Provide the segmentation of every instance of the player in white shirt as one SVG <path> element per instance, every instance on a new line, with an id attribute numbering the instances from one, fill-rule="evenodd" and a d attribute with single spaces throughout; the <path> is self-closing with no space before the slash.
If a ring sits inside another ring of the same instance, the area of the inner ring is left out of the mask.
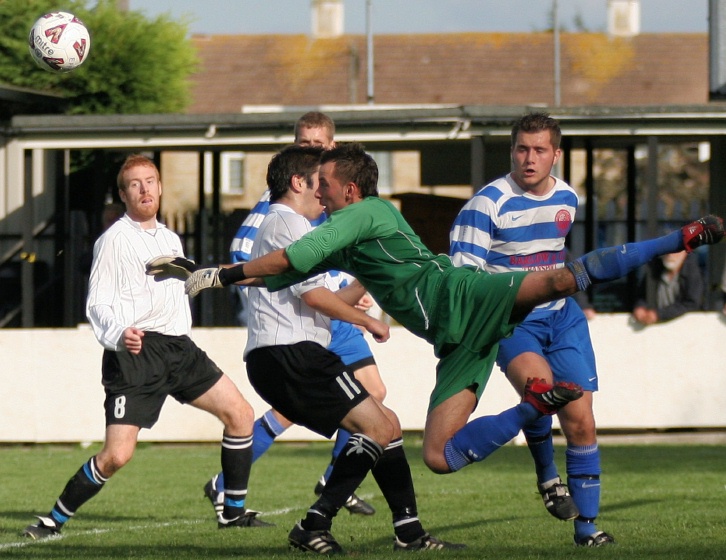
<path id="1" fill-rule="evenodd" d="M 345 364 L 351 366 L 355 374 L 372 396 L 383 402 L 386 395 L 386 389 L 368 343 L 360 330 L 349 323 L 333 320 L 331 324 L 331 341 L 328 349 L 337 354 Z M 334 147 L 335 122 L 327 115 L 316 110 L 304 114 L 296 121 L 294 129 L 295 144 L 302 146 L 315 146 L 327 149 Z M 230 245 L 231 263 L 249 262 L 252 247 L 260 226 L 270 207 L 270 192 L 268 188 L 238 229 Z M 272 408 L 256 419 L 253 436 L 253 461 L 257 461 L 271 446 L 277 437 L 293 424 Z M 315 493 L 319 496 L 331 473 L 334 462 L 345 445 L 350 434 L 345 430 L 339 428 L 331 455 L 331 460 L 315 487 Z M 218 513 L 223 503 L 223 476 L 214 475 L 204 486 L 204 493 Z M 371 505 L 353 493 L 344 506 L 352 514 L 372 515 L 376 511 Z M 243 309 L 238 316 L 243 317 L 242 325 L 247 325 L 249 312 L 248 289 L 241 286 L 236 289 Z M 347 284 L 342 275 L 336 271 L 330 271 L 328 280 L 334 292 Z M 310 222 L 314 227 L 326 219 L 325 214 Z M 368 295 L 360 302 L 373 302 Z"/>
<path id="2" fill-rule="evenodd" d="M 327 348 L 331 337 L 329 317 L 359 325 L 383 342 L 388 338 L 389 326 L 353 307 L 365 291 L 357 282 L 335 293 L 325 288 L 325 276 L 318 275 L 274 293 L 262 288 L 250 288 L 250 318 L 245 356 L 250 383 L 271 406 L 291 421 L 329 438 L 342 426 L 351 433 L 319 498 L 290 532 L 288 540 L 293 547 L 323 554 L 341 553 L 342 549 L 330 532 L 333 519 L 368 473 L 372 473 L 391 509 L 395 536 L 394 547 L 403 550 L 461 548 L 432 537 L 423 528 L 418 518 L 415 494 L 409 466 L 403 449 L 401 426 L 395 413 L 373 398 L 354 375 L 353 369 Z M 290 146 L 274 156 L 268 167 L 267 180 L 271 193 L 270 211 L 261 224 L 252 249 L 253 259 L 286 246 L 313 229 L 308 220 L 317 218 L 323 210 L 316 196 L 321 148 Z"/>
<path id="3" fill-rule="evenodd" d="M 140 428 L 150 428 L 156 423 L 167 395 L 215 415 L 224 425 L 221 457 L 227 488 L 223 515 L 219 522 L 219 528 L 269 525 L 244 508 L 252 456 L 252 432 L 254 412 L 235 385 L 190 338 L 191 316 L 188 299 L 180 282 L 156 282 L 146 274 L 146 263 L 161 255 L 184 257 L 180 238 L 157 221 L 162 187 L 156 165 L 143 155 L 130 155 L 118 174 L 119 195 L 127 210 L 95 243 L 86 310 L 93 331 L 103 348 L 102 379 L 106 395 L 105 402 L 106 431 L 103 449 L 88 460 L 68 482 L 49 514 L 25 529 L 24 534 L 34 540 L 56 535 L 77 510 L 100 491 L 108 479 L 132 459 Z"/>

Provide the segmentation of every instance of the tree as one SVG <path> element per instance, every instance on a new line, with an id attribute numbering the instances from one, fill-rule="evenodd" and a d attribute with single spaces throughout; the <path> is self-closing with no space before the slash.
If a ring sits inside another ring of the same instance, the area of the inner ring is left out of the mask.
<path id="1" fill-rule="evenodd" d="M 187 38 L 188 24 L 184 21 L 174 21 L 166 14 L 151 20 L 139 12 L 118 10 L 113 0 L 99 0 L 91 8 L 86 0 L 65 0 L 62 10 L 72 12 L 87 25 L 91 38 L 90 56 L 79 69 L 64 75 L 43 71 L 35 65 L 28 51 L 28 33 L 35 20 L 45 13 L 59 9 L 57 0 L 2 0 L 0 4 L 0 21 L 3 21 L 4 32 L 0 37 L 0 83 L 62 95 L 67 101 L 65 112 L 69 114 L 138 114 L 183 112 L 190 102 L 190 87 L 188 78 L 196 70 L 197 58 L 193 45 Z"/>

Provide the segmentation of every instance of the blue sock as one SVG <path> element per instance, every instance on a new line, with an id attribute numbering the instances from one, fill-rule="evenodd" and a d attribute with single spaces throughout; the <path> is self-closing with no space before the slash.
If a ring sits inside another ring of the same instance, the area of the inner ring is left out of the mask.
<path id="1" fill-rule="evenodd" d="M 326 470 L 323 476 L 323 478 L 326 483 L 333 469 L 335 461 L 341 452 L 343 450 L 351 435 L 351 433 L 339 427 L 337 434 L 336 440 L 332 452 L 332 456 L 331 461 Z"/>
<path id="2" fill-rule="evenodd" d="M 587 446 L 568 446 L 566 452 L 566 459 L 568 479 L 568 486 L 572 497 L 580 512 L 580 516 L 575 521 L 575 537 L 579 539 L 595 533 L 597 529 L 595 520 L 599 512 L 600 496 L 600 475 L 601 471 L 600 462 L 600 453 L 597 444 Z"/>
<path id="3" fill-rule="evenodd" d="M 624 276 L 630 272 L 647 263 L 657 256 L 683 250 L 683 236 L 679 229 L 667 235 L 654 239 L 640 242 L 630 243 L 619 246 L 595 250 L 566 265 L 575 276 L 579 290 L 584 290 L 590 285 L 610 281 Z"/>
<path id="4" fill-rule="evenodd" d="M 272 410 L 269 410 L 255 421 L 253 429 L 252 461 L 253 463 L 265 453 L 270 448 L 276 437 L 282 434 L 286 428 L 281 425 L 277 420 Z M 215 490 L 219 492 L 224 492 L 224 477 L 222 472 L 220 472 L 215 483 Z"/>
<path id="5" fill-rule="evenodd" d="M 269 448 L 277 437 L 283 433 L 286 428 L 279 423 L 272 410 L 268 410 L 258 419 L 255 422 L 253 430 L 253 456 L 252 461 L 254 462 L 262 456 Z"/>
<path id="6" fill-rule="evenodd" d="M 454 435 L 445 445 L 444 453 L 448 465 L 452 472 L 457 471 L 471 463 L 481 461 L 514 438 L 524 425 L 537 419 L 540 414 L 528 403 L 522 403 L 497 415 L 480 417 L 469 422 Z"/>
<path id="7" fill-rule="evenodd" d="M 529 450 L 534 460 L 538 483 L 543 483 L 552 480 L 558 476 L 557 468 L 554 459 L 554 447 L 551 428 L 552 426 L 552 420 L 551 416 L 545 415 L 535 421 L 525 426 L 523 429 L 527 442 Z"/>

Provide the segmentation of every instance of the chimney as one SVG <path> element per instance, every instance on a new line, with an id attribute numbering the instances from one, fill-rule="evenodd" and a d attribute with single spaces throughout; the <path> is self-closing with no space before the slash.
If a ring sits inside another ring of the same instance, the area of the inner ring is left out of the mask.
<path id="1" fill-rule="evenodd" d="M 311 0 L 312 16 L 312 34 L 314 38 L 333 38 L 342 36 L 344 31 L 344 11 L 343 0 Z"/>
<path id="2" fill-rule="evenodd" d="M 608 0 L 607 9 L 608 35 L 615 37 L 631 37 L 640 34 L 640 0 Z"/>

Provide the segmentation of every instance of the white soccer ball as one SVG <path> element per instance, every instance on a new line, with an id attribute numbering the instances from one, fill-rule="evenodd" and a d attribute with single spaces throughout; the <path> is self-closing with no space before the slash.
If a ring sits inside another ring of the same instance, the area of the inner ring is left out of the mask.
<path id="1" fill-rule="evenodd" d="M 89 54 L 91 41 L 88 31 L 82 21 L 69 12 L 51 12 L 39 18 L 31 28 L 29 36 L 29 50 L 36 63 L 42 68 L 49 71 L 62 73 L 69 72 L 77 68 L 85 61 Z"/>

